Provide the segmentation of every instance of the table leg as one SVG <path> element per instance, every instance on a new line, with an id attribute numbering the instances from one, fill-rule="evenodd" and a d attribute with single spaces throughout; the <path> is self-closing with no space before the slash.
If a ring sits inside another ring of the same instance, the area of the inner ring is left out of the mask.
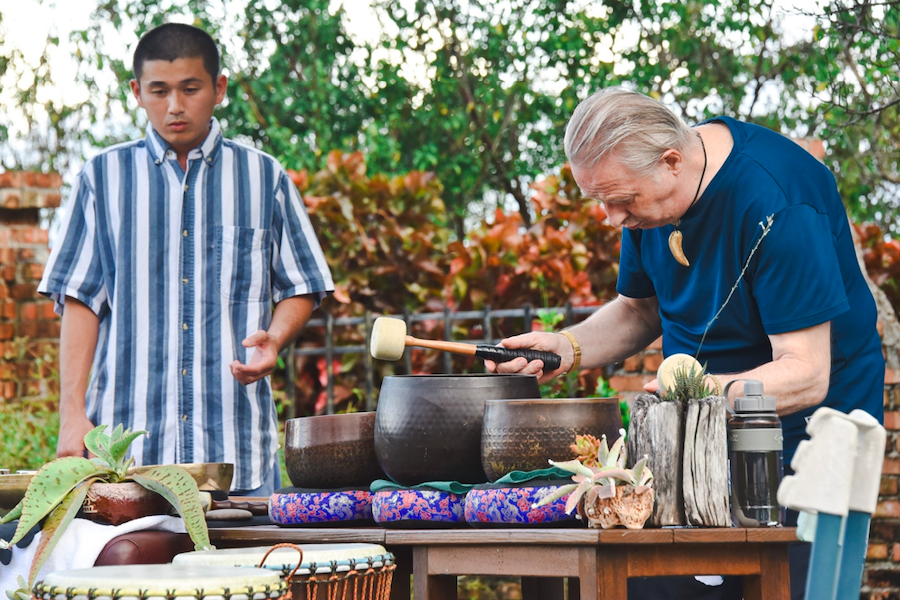
<path id="1" fill-rule="evenodd" d="M 790 572 L 788 560 L 788 546 L 784 544 L 757 544 L 759 553 L 760 573 L 743 576 L 744 600 L 790 600 Z"/>
<path id="2" fill-rule="evenodd" d="M 428 560 L 428 546 L 416 546 L 413 550 L 413 574 L 413 596 L 414 600 L 457 600 L 457 575 L 429 575 Z"/>
<path id="3" fill-rule="evenodd" d="M 582 600 L 590 600 L 602 598 L 604 600 L 627 600 L 628 562 L 629 558 L 628 545 L 609 547 L 598 546 L 593 554 L 594 569 L 595 573 L 593 578 L 595 582 L 593 590 L 585 590 L 584 579 L 582 581 Z"/>

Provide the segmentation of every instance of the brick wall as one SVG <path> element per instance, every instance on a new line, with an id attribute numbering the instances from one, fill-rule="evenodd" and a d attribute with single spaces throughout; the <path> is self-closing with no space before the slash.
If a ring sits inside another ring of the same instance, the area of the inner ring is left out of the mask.
<path id="1" fill-rule="evenodd" d="M 59 207 L 61 179 L 60 175 L 24 172 L 7 172 L 0 175 L 0 397 L 4 400 L 48 396 L 56 393 L 56 380 L 51 374 L 56 368 L 55 362 L 46 358 L 55 357 L 60 330 L 60 321 L 53 311 L 53 303 L 37 294 L 36 290 L 49 254 L 48 245 L 48 230 L 41 228 L 41 209 Z"/>

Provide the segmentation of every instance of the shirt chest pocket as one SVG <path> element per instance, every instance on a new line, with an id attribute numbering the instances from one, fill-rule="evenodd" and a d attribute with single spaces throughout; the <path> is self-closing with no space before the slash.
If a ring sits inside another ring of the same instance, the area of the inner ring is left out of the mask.
<path id="1" fill-rule="evenodd" d="M 217 226 L 216 231 L 216 252 L 217 278 L 220 294 L 232 302 L 269 302 L 271 298 L 271 269 L 272 235 L 269 230 L 232 226 Z"/>

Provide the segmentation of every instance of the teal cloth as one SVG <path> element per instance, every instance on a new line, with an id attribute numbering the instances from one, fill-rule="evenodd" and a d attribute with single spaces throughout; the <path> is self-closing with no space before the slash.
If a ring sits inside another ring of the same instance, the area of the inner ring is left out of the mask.
<path id="1" fill-rule="evenodd" d="M 475 486 L 472 484 L 465 484 L 453 481 L 438 481 L 426 482 L 412 486 L 403 486 L 392 481 L 381 479 L 373 481 L 370 487 L 370 492 L 405 490 L 413 489 L 418 490 L 427 490 L 440 491 L 460 495 L 464 495 Z"/>
<path id="2" fill-rule="evenodd" d="M 548 467 L 548 468 L 530 471 L 513 471 L 498 479 L 494 484 L 513 484 L 525 482 L 537 479 L 550 480 L 567 479 L 571 479 L 573 473 L 556 467 Z"/>

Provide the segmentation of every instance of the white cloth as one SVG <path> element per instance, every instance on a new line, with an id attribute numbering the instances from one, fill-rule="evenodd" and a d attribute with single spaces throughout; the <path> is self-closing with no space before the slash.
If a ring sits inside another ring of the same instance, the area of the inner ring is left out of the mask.
<path id="1" fill-rule="evenodd" d="M 39 581 L 47 574 L 62 570 L 92 567 L 104 546 L 115 537 L 131 532 L 143 530 L 161 530 L 182 533 L 186 532 L 183 521 L 180 517 L 158 515 L 139 518 L 116 526 L 99 524 L 89 520 L 80 518 L 73 519 L 39 572 L 37 579 Z M 28 546 L 22 549 L 12 545 L 12 560 L 8 566 L 0 565 L 0 592 L 18 589 L 17 579 L 20 575 L 27 580 L 35 552 L 39 544 L 42 533 L 38 532 Z"/>

